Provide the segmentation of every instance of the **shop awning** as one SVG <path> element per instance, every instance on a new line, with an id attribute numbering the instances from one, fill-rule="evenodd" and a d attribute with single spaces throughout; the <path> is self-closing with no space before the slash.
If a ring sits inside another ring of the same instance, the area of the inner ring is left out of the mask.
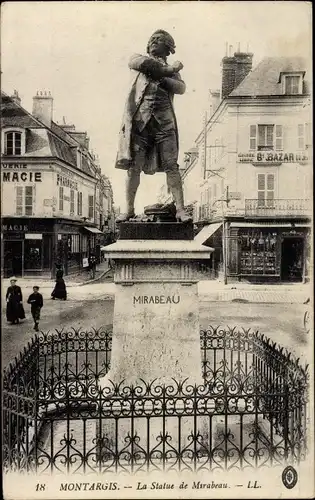
<path id="1" fill-rule="evenodd" d="M 96 234 L 103 234 L 102 231 L 101 231 L 98 229 L 94 227 L 85 227 L 83 228 L 90 232 Z"/>
<path id="2" fill-rule="evenodd" d="M 215 232 L 219 230 L 220 227 L 222 227 L 222 223 L 214 223 L 216 224 L 211 224 L 204 227 L 202 229 L 195 237 L 194 240 L 201 244 L 204 244 Z"/>
<path id="3" fill-rule="evenodd" d="M 281 222 L 267 221 L 265 222 L 234 222 L 230 223 L 230 227 L 241 228 L 246 228 L 273 227 L 281 227 L 285 228 L 304 227 L 310 227 L 310 224 L 306 223 L 287 223 Z"/>

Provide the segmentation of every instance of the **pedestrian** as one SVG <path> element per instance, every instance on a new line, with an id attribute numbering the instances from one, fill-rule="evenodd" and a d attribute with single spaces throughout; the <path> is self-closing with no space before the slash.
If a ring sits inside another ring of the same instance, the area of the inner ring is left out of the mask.
<path id="1" fill-rule="evenodd" d="M 56 277 L 56 281 L 54 289 L 51 294 L 51 299 L 54 300 L 57 298 L 63 300 L 67 300 L 67 292 L 65 282 L 63 278 L 64 277 Z M 61 272 L 63 273 L 62 269 Z M 57 272 L 56 275 L 58 272 L 57 270 Z"/>
<path id="2" fill-rule="evenodd" d="M 62 264 L 56 264 L 56 280 L 60 278 L 63 278 L 63 274 L 64 274 L 62 267 Z"/>
<path id="3" fill-rule="evenodd" d="M 93 279 L 95 278 L 96 266 L 96 258 L 94 253 L 92 251 L 89 256 L 89 264 L 90 278 Z"/>
<path id="4" fill-rule="evenodd" d="M 17 277 L 10 277 L 10 285 L 7 290 L 6 295 L 7 306 L 6 307 L 6 313 L 7 321 L 13 324 L 18 324 L 20 319 L 25 319 L 25 314 L 22 302 L 23 298 L 21 289 L 17 284 L 16 286 L 17 281 Z"/>
<path id="5" fill-rule="evenodd" d="M 31 313 L 34 320 L 34 329 L 35 331 L 39 331 L 39 327 L 38 329 L 39 324 L 41 308 L 43 307 L 43 298 L 41 293 L 39 293 L 39 289 L 38 285 L 33 287 L 33 292 L 29 297 L 27 301 L 28 304 L 31 304 Z"/>

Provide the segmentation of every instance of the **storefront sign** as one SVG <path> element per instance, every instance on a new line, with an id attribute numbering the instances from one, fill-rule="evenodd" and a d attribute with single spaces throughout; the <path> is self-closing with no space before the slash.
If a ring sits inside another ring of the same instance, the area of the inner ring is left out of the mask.
<path id="1" fill-rule="evenodd" d="M 17 224 L 3 224 L 2 227 L 2 231 L 5 232 L 23 232 L 28 231 L 28 227 L 27 225 Z"/>
<path id="2" fill-rule="evenodd" d="M 6 163 L 2 163 L 1 165 L 2 169 L 23 169 L 27 168 L 27 165 L 25 164 L 16 164 Z"/>
<path id="3" fill-rule="evenodd" d="M 13 172 L 9 171 L 7 172 L 3 172 L 2 179 L 3 182 L 21 182 L 19 181 L 26 182 L 42 182 L 41 172 Z"/>
<path id="4" fill-rule="evenodd" d="M 303 162 L 308 160 L 308 156 L 304 153 L 296 153 L 265 151 L 258 151 L 260 152 L 238 153 L 238 161 L 242 163 L 296 163 Z"/>
<path id="5" fill-rule="evenodd" d="M 68 177 L 65 176 L 58 173 L 57 176 L 57 186 L 65 187 L 69 187 L 71 189 L 78 190 L 78 184 L 77 182 L 72 180 Z"/>

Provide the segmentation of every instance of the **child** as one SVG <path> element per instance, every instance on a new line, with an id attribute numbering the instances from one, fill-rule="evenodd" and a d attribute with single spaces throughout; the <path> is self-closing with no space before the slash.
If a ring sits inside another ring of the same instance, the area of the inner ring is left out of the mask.
<path id="1" fill-rule="evenodd" d="M 39 289 L 38 285 L 33 287 L 33 292 L 29 297 L 27 301 L 27 303 L 31 304 L 31 313 L 34 320 L 34 329 L 35 331 L 39 331 L 38 325 L 39 325 L 40 316 L 40 312 L 43 305 L 43 298 L 41 294 L 39 293 Z"/>

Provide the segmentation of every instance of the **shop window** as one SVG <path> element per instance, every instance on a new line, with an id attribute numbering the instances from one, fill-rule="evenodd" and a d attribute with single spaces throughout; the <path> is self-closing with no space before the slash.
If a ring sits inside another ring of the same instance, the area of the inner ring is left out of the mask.
<path id="1" fill-rule="evenodd" d="M 77 214 L 78 216 L 82 216 L 82 192 L 78 192 L 77 195 Z"/>
<path id="2" fill-rule="evenodd" d="M 70 190 L 70 215 L 74 215 L 75 199 L 75 194 L 74 190 Z"/>
<path id="3" fill-rule="evenodd" d="M 11 156 L 16 155 L 21 155 L 22 153 L 22 133 L 20 132 L 11 131 L 6 133 L 5 134 L 5 155 Z"/>
<path id="4" fill-rule="evenodd" d="M 64 188 L 60 186 L 59 189 L 59 211 L 63 211 L 64 207 Z"/>
<path id="5" fill-rule="evenodd" d="M 89 195 L 88 198 L 88 218 L 93 219 L 94 217 L 94 197 L 93 195 Z"/>
<path id="6" fill-rule="evenodd" d="M 36 270 L 40 270 L 42 267 L 42 240 L 36 240 L 26 239 L 24 242 L 24 271 Z"/>
<path id="7" fill-rule="evenodd" d="M 16 215 L 24 215 L 33 216 L 34 210 L 35 186 L 16 186 Z"/>
<path id="8" fill-rule="evenodd" d="M 240 251 L 240 275 L 279 275 L 280 271 L 279 246 L 279 238 L 277 234 L 268 230 L 259 231 L 258 229 L 254 229 L 240 235 L 239 239 Z"/>
<path id="9" fill-rule="evenodd" d="M 275 179 L 274 174 L 269 174 L 258 174 L 257 180 L 258 188 L 258 207 L 268 207 L 272 208 L 274 204 Z"/>

